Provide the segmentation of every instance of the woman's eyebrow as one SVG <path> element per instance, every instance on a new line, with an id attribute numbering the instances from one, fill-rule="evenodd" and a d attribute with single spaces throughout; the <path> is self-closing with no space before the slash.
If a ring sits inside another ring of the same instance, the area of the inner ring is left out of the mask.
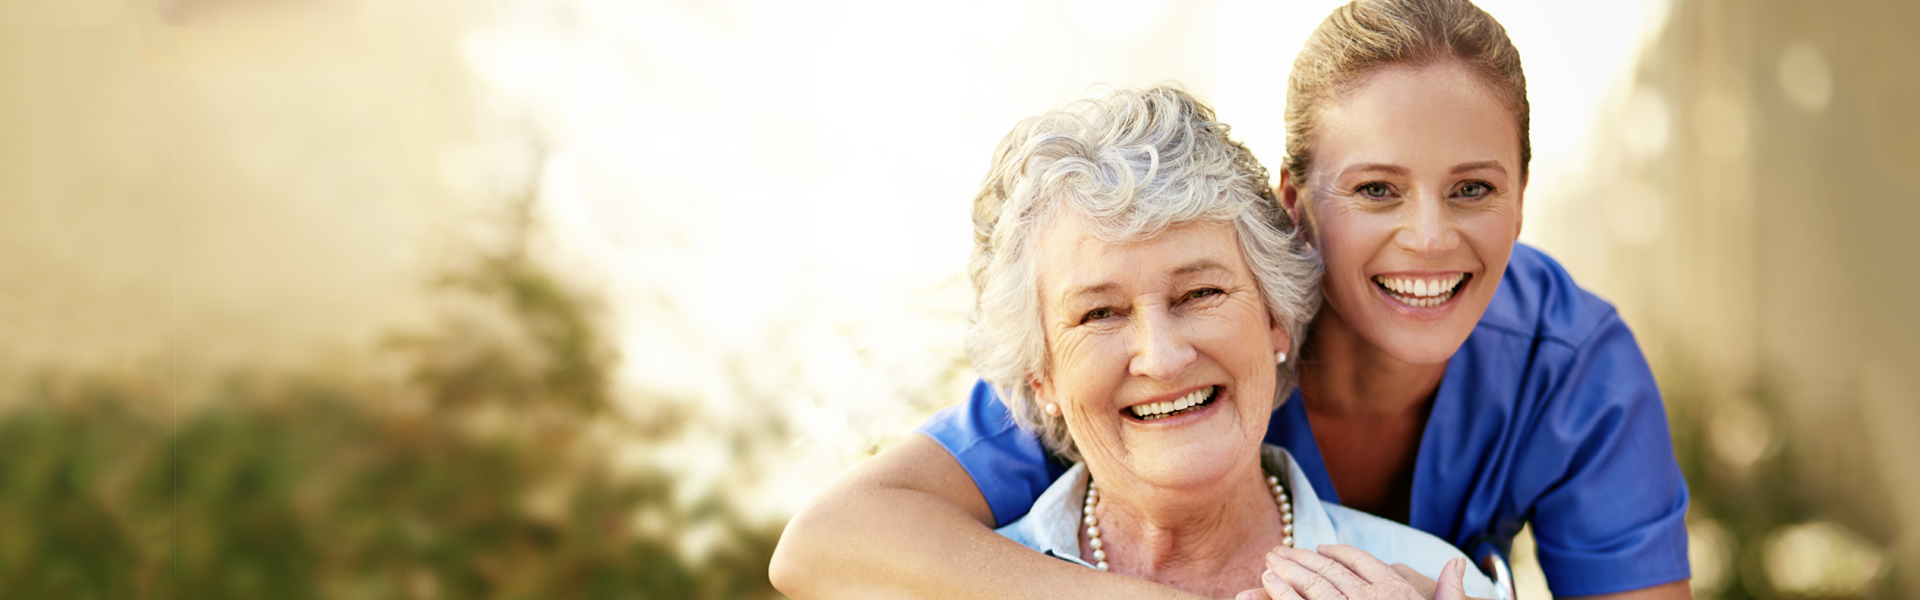
<path id="1" fill-rule="evenodd" d="M 1406 176 L 1410 175 L 1411 171 L 1405 167 L 1390 164 L 1380 163 L 1360 163 L 1349 166 L 1341 171 L 1339 175 L 1341 177 L 1358 172 L 1382 172 L 1394 175 L 1402 176 Z"/>
<path id="2" fill-rule="evenodd" d="M 1209 271 L 1231 271 L 1227 267 L 1215 260 L 1211 259 L 1199 259 L 1176 269 L 1171 273 L 1175 277 L 1183 277 Z"/>
<path id="3" fill-rule="evenodd" d="M 1459 164 L 1450 170 L 1450 174 L 1458 174 L 1471 171 L 1480 170 L 1493 170 L 1505 175 L 1507 171 L 1504 166 L 1497 161 L 1493 160 L 1487 160 Z"/>
<path id="4" fill-rule="evenodd" d="M 1114 282 L 1107 282 L 1098 284 L 1084 285 L 1073 287 L 1065 291 L 1061 296 L 1061 303 L 1070 304 L 1088 296 L 1096 296 L 1114 292 L 1119 288 L 1119 284 Z M 1177 268 L 1170 272 L 1170 277 L 1181 278 L 1207 272 L 1232 272 L 1224 264 L 1217 260 L 1210 258 L 1202 258 Z"/>
<path id="5" fill-rule="evenodd" d="M 1067 290 L 1061 297 L 1062 304 L 1072 304 L 1083 297 L 1103 295 L 1118 289 L 1118 283 L 1109 282 L 1100 284 L 1080 286 Z"/>

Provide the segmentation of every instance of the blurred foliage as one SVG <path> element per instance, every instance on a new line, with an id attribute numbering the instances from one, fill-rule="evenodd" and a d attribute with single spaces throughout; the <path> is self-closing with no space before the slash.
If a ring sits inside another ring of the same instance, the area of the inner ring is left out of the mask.
<path id="1" fill-rule="evenodd" d="M 658 465 L 615 464 L 616 449 L 667 442 L 679 428 L 671 410 L 637 423 L 615 410 L 608 380 L 613 354 L 597 332 L 588 306 L 516 248 L 446 282 L 457 307 L 435 332 L 398 339 L 392 351 L 410 374 L 405 384 L 369 384 L 354 376 L 237 377 L 210 401 L 175 404 L 164 386 L 125 377 L 43 377 L 0 417 L 0 598 L 279 598 L 775 598 L 765 572 L 782 523 L 753 523 L 722 498 L 682 490 Z M 186 404 L 202 407 L 174 414 L 166 407 Z"/>
<path id="2" fill-rule="evenodd" d="M 1689 522 L 1710 522 L 1722 534 L 1724 583 L 1706 594 L 1696 589 L 1696 598 L 1734 600 L 1789 598 L 1912 598 L 1912 590 L 1902 590 L 1903 576 L 1897 563 L 1889 560 L 1880 574 L 1852 591 L 1821 594 L 1779 589 L 1766 556 L 1771 541 L 1790 526 L 1817 521 L 1835 523 L 1877 546 L 1876 550 L 1887 559 L 1892 528 L 1848 509 L 1845 503 L 1835 501 L 1836 490 L 1820 490 L 1803 471 L 1811 463 L 1797 439 L 1779 434 L 1783 412 L 1774 386 L 1761 381 L 1735 402 L 1745 402 L 1760 417 L 1769 442 L 1766 450 L 1748 464 L 1736 464 L 1714 448 L 1715 435 L 1729 435 L 1727 423 L 1715 420 L 1726 411 L 1725 401 L 1716 403 L 1704 393 L 1698 369 L 1668 368 L 1661 378 L 1669 412 L 1677 459 L 1687 477 L 1691 498 Z M 1694 565 L 1696 579 L 1701 575 L 1702 565 Z"/>

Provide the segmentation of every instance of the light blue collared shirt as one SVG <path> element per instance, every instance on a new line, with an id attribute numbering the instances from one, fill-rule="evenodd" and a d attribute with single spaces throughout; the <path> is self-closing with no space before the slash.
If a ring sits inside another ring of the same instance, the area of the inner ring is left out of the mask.
<path id="1" fill-rule="evenodd" d="M 1285 472 L 1293 502 L 1296 548 L 1312 549 L 1325 544 L 1345 544 L 1364 550 L 1387 564 L 1402 563 L 1435 580 L 1448 560 L 1466 557 L 1459 549 L 1432 535 L 1392 521 L 1338 505 L 1323 503 L 1291 455 L 1278 446 L 1263 445 L 1262 454 L 1268 472 Z M 1042 493 L 1025 516 L 995 531 L 1009 539 L 1057 558 L 1092 568 L 1080 558 L 1079 528 L 1088 477 L 1084 463 L 1076 463 Z M 1465 591 L 1470 597 L 1509 600 L 1506 594 L 1476 569 L 1468 568 L 1464 580 Z"/>

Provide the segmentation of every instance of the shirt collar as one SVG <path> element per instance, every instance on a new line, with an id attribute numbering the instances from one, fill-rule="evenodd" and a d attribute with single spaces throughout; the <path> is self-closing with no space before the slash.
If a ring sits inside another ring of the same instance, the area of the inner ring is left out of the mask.
<path id="1" fill-rule="evenodd" d="M 1042 493 L 1026 516 L 998 530 L 1001 534 L 1027 546 L 1064 560 L 1085 566 L 1093 567 L 1079 557 L 1079 540 L 1082 508 L 1085 502 L 1088 474 L 1084 463 L 1076 463 Z M 1295 547 L 1312 550 L 1320 545 L 1339 543 L 1331 519 L 1303 470 L 1285 449 L 1271 445 L 1262 445 L 1263 466 L 1270 473 L 1284 473 L 1293 505 Z"/>

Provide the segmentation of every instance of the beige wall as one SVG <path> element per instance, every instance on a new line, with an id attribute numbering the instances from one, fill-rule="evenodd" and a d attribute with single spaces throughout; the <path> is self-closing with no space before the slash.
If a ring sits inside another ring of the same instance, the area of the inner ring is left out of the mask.
<path id="1" fill-rule="evenodd" d="M 32 368 L 139 370 L 163 367 L 187 377 L 242 365 L 269 367 L 364 349 L 389 326 L 423 317 L 421 289 L 448 251 L 450 215 L 461 208 L 442 175 L 441 156 L 472 136 L 471 90 L 457 52 L 462 3 L 282 0 L 273 2 L 28 0 L 0 5 L 0 278 L 0 373 L 15 375 Z"/>

